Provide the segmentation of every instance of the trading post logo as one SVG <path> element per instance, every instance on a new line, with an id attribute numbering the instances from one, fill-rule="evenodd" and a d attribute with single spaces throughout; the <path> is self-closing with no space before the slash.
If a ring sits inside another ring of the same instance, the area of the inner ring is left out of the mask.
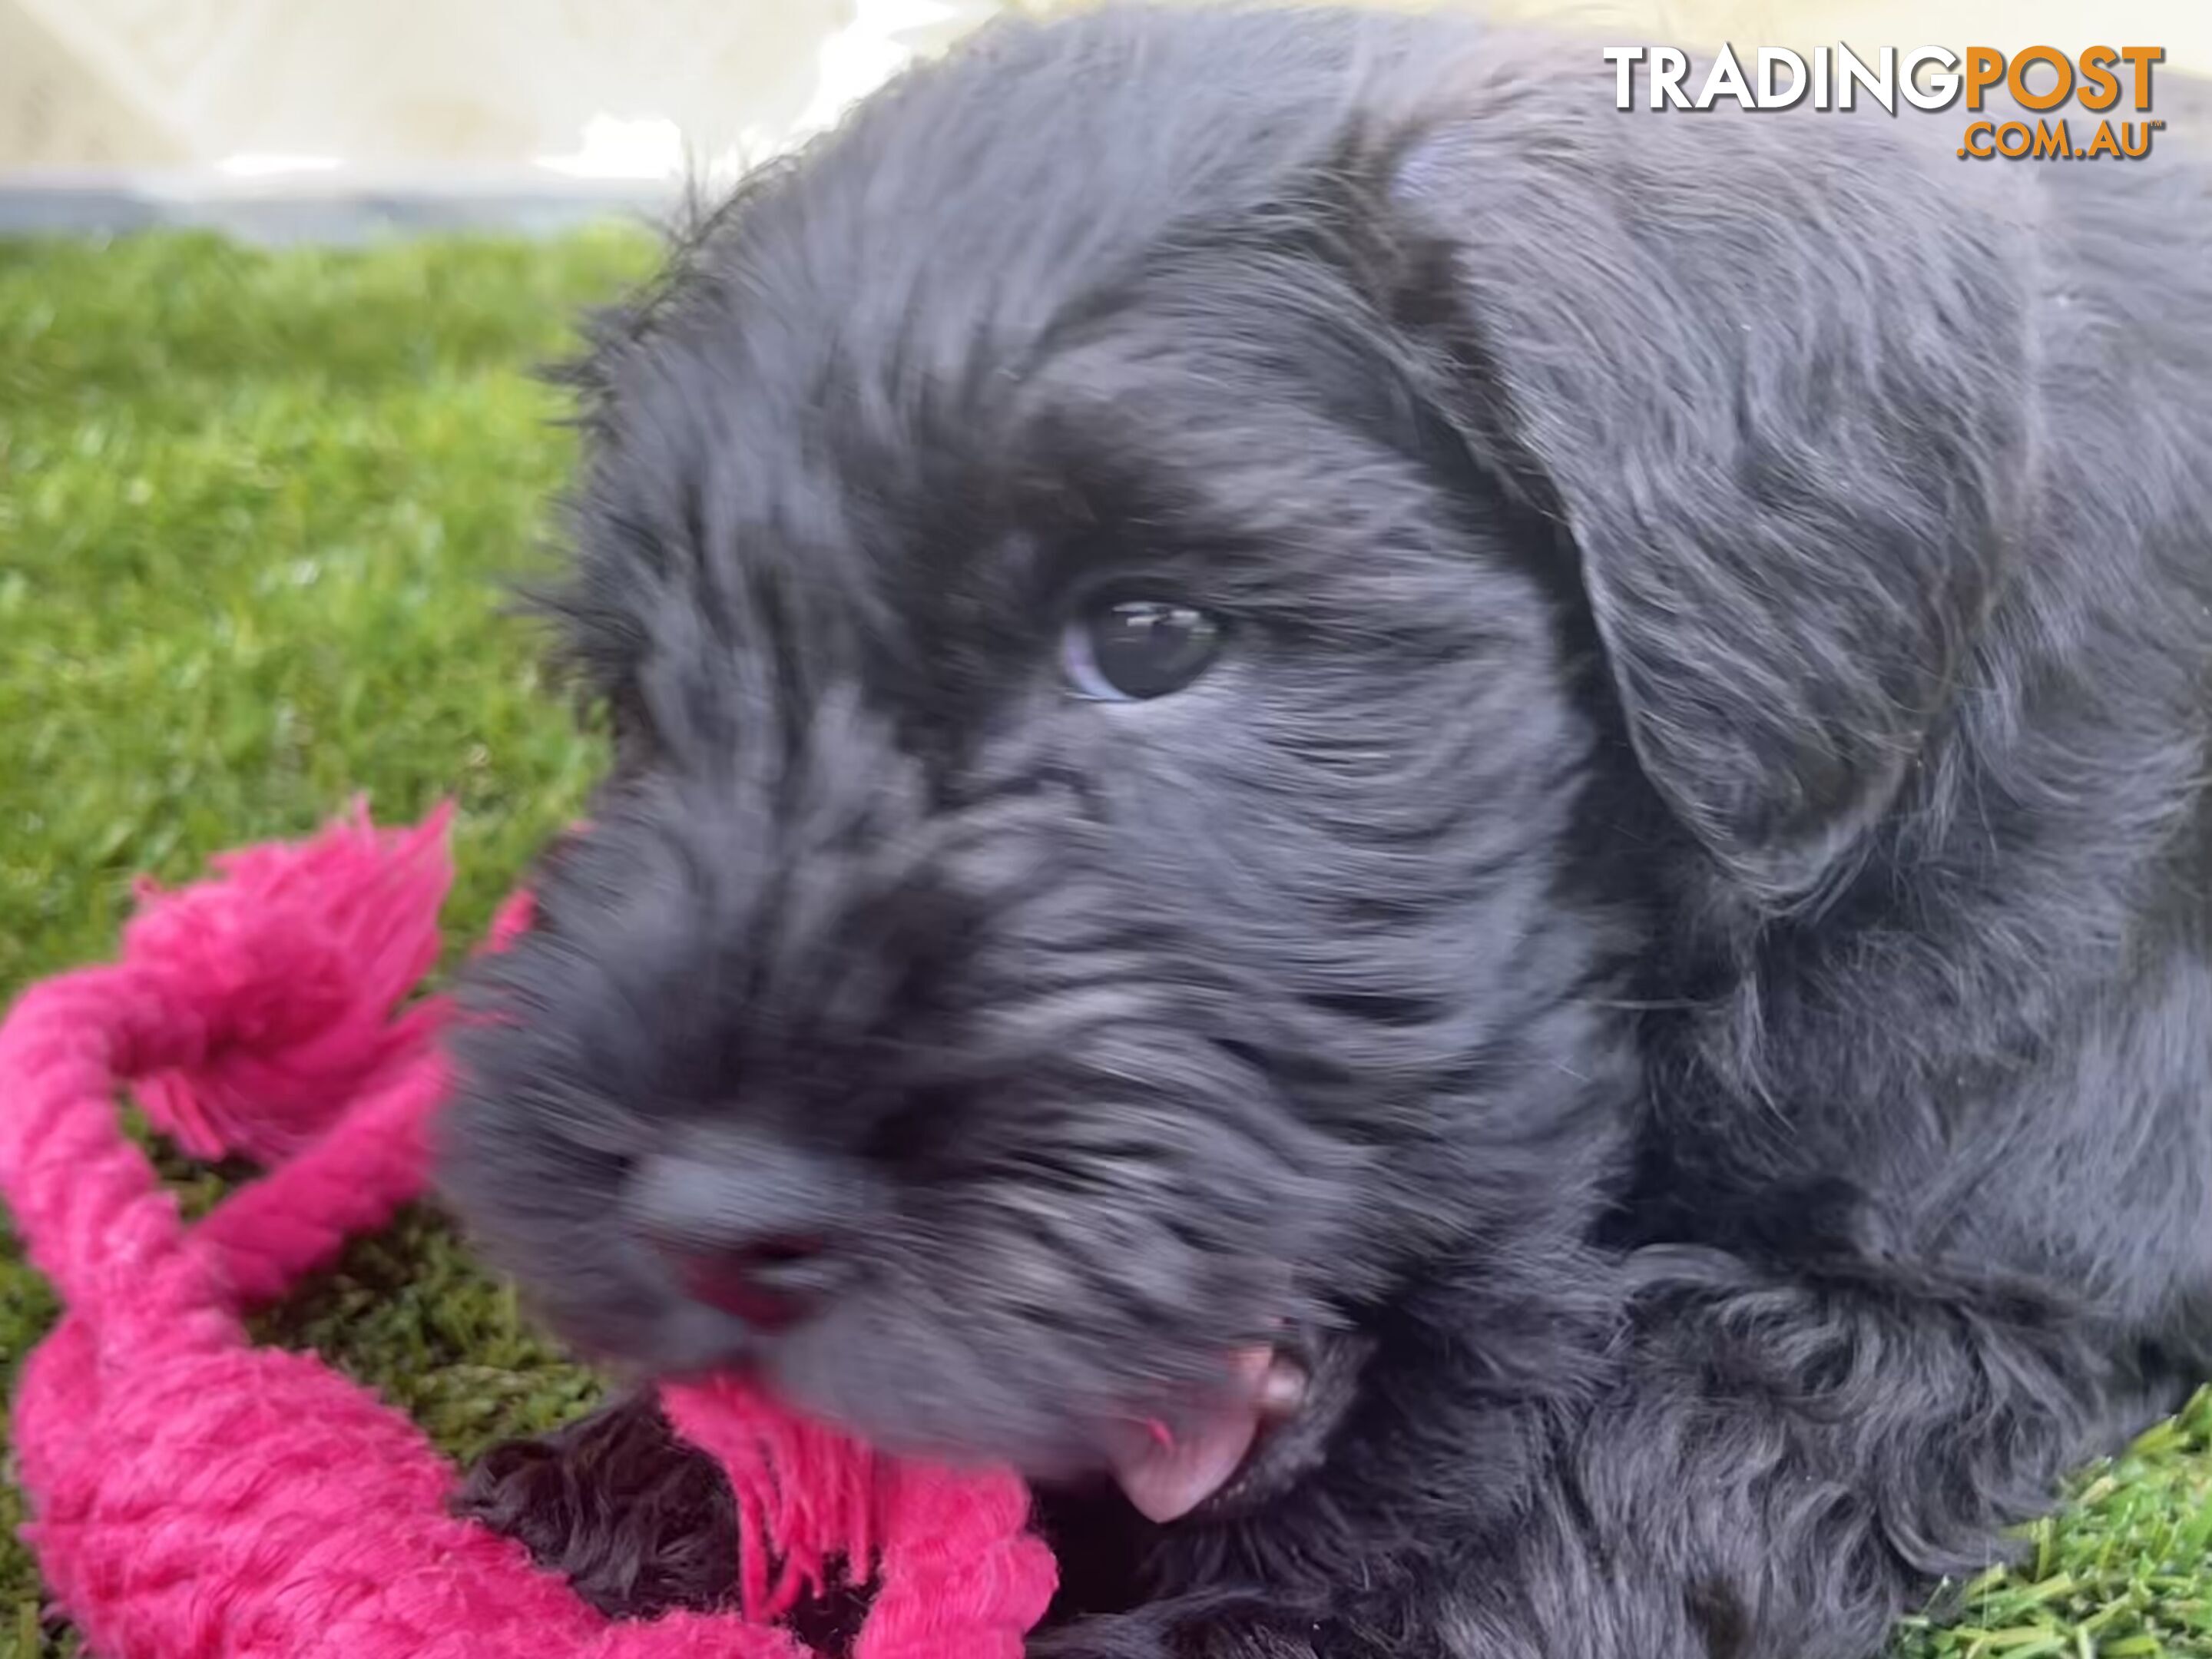
<path id="1" fill-rule="evenodd" d="M 1731 46 L 1723 46 L 1694 93 L 1684 86 L 1692 67 L 1687 53 L 1669 46 L 1607 46 L 1602 55 L 1615 70 L 1617 109 L 1635 109 L 1637 70 L 1642 67 L 1646 110 L 1705 111 L 1726 99 L 1747 110 L 1784 109 L 1809 99 L 1814 110 L 1851 110 L 1863 95 L 1894 115 L 1899 99 L 1922 110 L 1943 111 L 1963 100 L 1966 112 L 1979 118 L 1990 93 L 1999 87 L 2036 120 L 1975 118 L 1964 128 L 1957 153 L 1960 160 L 2141 159 L 2164 121 L 2137 118 L 2151 109 L 2153 68 L 2166 58 L 2163 47 L 2092 46 L 2073 54 L 2044 45 L 2008 54 L 1989 46 L 1880 48 L 1871 65 L 1846 46 L 1814 47 L 1811 60 L 1787 47 L 1759 47 L 1749 72 Z M 2084 113 L 2081 126 L 2062 111 L 2069 106 Z"/>

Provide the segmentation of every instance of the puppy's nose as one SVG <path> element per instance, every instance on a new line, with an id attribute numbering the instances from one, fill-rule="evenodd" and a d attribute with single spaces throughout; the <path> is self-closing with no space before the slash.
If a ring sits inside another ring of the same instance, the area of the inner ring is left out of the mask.
<path id="1" fill-rule="evenodd" d="M 791 1152 L 723 1139 L 648 1158 L 637 1168 L 626 1199 L 629 1217 L 639 1232 L 669 1264 L 688 1296 L 732 1315 L 763 1333 L 783 1330 L 807 1317 L 836 1287 L 842 1270 L 836 1239 L 849 1203 L 834 1176 L 820 1164 Z"/>

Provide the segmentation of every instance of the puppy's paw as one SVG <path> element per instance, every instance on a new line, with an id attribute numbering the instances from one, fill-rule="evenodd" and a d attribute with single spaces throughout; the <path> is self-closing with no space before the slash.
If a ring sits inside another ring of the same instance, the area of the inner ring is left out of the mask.
<path id="1" fill-rule="evenodd" d="M 739 1533 L 736 1507 L 726 1478 L 714 1461 L 675 1436 L 653 1398 L 641 1395 L 615 1402 L 550 1435 L 496 1445 L 475 1464 L 456 1502 L 456 1512 L 525 1544 L 539 1567 L 567 1576 L 581 1597 L 610 1618 L 647 1619 L 676 1609 L 708 1611 L 732 1602 L 737 1590 Z"/>
<path id="2" fill-rule="evenodd" d="M 1385 1649 L 1331 1629 L 1321 1620 L 1299 1618 L 1290 1607 L 1255 1608 L 1248 1596 L 1231 1595 L 1180 1597 L 1127 1612 L 1082 1618 L 1032 1638 L 1029 1659 L 1381 1659 L 1412 1650 Z"/>

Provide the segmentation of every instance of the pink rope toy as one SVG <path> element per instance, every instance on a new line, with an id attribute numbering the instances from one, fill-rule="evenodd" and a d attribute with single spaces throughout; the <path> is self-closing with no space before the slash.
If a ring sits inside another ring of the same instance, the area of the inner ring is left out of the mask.
<path id="1" fill-rule="evenodd" d="M 739 1503 L 741 1607 L 635 1623 L 610 1623 L 508 1540 L 447 1513 L 459 1476 L 409 1420 L 312 1356 L 252 1346 L 241 1320 L 422 1192 L 428 1175 L 429 1122 L 447 1080 L 435 1036 L 453 1010 L 437 998 L 400 1006 L 438 957 L 437 913 L 451 879 L 444 808 L 410 830 L 378 830 L 362 811 L 304 843 L 252 848 L 217 860 L 220 877 L 170 893 L 143 883 L 120 963 L 65 974 L 30 988 L 0 1028 L 0 1182 L 33 1262 L 58 1288 L 66 1316 L 27 1362 L 13 1410 L 20 1478 L 35 1519 L 24 1529 L 61 1607 L 104 1659 L 331 1656 L 335 1659 L 799 1659 L 804 1650 L 775 1621 L 822 1584 L 832 1559 L 872 1566 L 874 1594 L 853 1659 L 1017 1659 L 1054 1584 L 1052 1557 L 1027 1527 L 1026 1489 L 1006 1472 L 957 1472 L 881 1456 L 733 1382 L 665 1389 L 671 1422 L 726 1467 Z M 115 1095 L 127 1085 L 155 1125 L 195 1156 L 249 1155 L 266 1170 L 191 1227 L 117 1117 Z M 527 897 L 516 896 L 495 927 L 495 945 L 526 925 Z"/>

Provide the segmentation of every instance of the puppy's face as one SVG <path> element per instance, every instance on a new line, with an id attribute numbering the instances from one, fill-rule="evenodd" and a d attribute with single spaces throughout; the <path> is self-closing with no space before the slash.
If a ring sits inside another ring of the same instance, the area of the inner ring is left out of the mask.
<path id="1" fill-rule="evenodd" d="M 1024 36 L 897 91 L 826 149 L 757 186 L 695 238 L 664 287 L 610 331 L 586 372 L 588 447 L 564 618 L 617 731 L 617 775 L 541 879 L 538 927 L 496 966 L 489 1016 L 465 1036 L 447 1185 L 484 1246 L 586 1349 L 658 1372 L 737 1365 L 889 1446 L 1003 1457 L 1048 1477 L 1110 1468 L 1157 1518 L 1266 1489 L 1325 1439 L 1368 1352 L 1439 1262 L 1463 1285 L 1530 1276 L 1583 1220 L 1616 1136 L 1628 1045 L 1608 980 L 1630 940 L 1574 850 L 1632 809 L 1595 793 L 1626 752 L 1595 672 L 1573 528 L 1618 531 L 1568 483 L 1522 493 L 1558 422 L 1534 424 L 1510 490 L 1469 433 L 1504 429 L 1563 388 L 1602 306 L 1556 327 L 1539 314 L 1561 281 L 1536 269 L 1498 326 L 1563 338 L 1518 407 L 1474 408 L 1407 310 L 1425 245 L 1401 222 L 1406 193 L 1343 137 L 1348 98 L 1383 54 L 1345 51 L 1346 24 L 1282 23 L 1272 52 L 1203 35 L 1246 22 L 1108 22 Z M 1757 804 L 1682 744 L 1713 727 L 1665 708 L 1633 738 L 1678 803 Z M 1593 613 L 1621 662 L 1652 647 L 1627 568 Z M 1593 362 L 1587 401 L 1667 382 L 1662 363 Z M 1575 453 L 1583 475 L 1607 471 L 1596 437 Z M 1659 459 L 1621 473 L 1665 494 Z M 1675 688 L 1648 674 L 1628 713 Z M 1705 466 L 1678 429 L 1665 460 Z M 1699 711 L 1727 721 L 1725 681 Z"/>
<path id="2" fill-rule="evenodd" d="M 1199 1502 L 1233 1473 L 1258 1430 L 1341 1379 L 1332 1346 L 1428 1255 L 1531 1206 L 1528 1161 L 1581 1065 L 1573 991 L 1593 963 L 1593 935 L 1561 887 L 1561 846 L 1587 746 L 1520 521 L 1501 497 L 1437 477 L 1346 316 L 1243 309 L 1210 261 L 1127 302 L 913 443 L 927 456 L 886 500 L 885 472 L 786 447 L 789 493 L 821 511 L 815 541 L 760 523 L 707 549 L 641 539 L 603 568 L 588 646 L 608 661 L 623 769 L 539 888 L 539 925 L 504 963 L 501 1021 L 472 1038 L 452 1181 L 484 1237 L 580 1343 L 657 1368 L 754 1364 L 788 1393 L 890 1443 L 1006 1455 L 1042 1474 L 1117 1462 L 1140 1505 L 1167 1515 Z M 1178 313 L 1203 303 L 1251 339 L 1230 348 Z M 732 383 L 729 406 L 661 410 L 665 419 L 732 418 L 762 388 Z"/>

